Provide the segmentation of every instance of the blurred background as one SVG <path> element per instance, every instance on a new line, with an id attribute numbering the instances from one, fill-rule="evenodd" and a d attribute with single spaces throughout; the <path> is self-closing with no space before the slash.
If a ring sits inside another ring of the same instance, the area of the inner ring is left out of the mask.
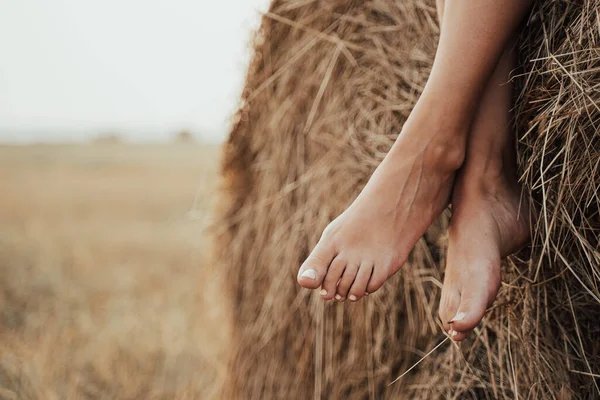
<path id="1" fill-rule="evenodd" d="M 268 5 L 268 0 L 88 0 L 0 0 L 0 398 L 50 399 L 109 398 L 212 398 L 214 384 L 220 377 L 226 325 L 215 274 L 206 268 L 210 247 L 203 235 L 211 220 L 219 158 L 219 145 L 225 139 L 242 87 L 249 58 L 251 37 Z"/>

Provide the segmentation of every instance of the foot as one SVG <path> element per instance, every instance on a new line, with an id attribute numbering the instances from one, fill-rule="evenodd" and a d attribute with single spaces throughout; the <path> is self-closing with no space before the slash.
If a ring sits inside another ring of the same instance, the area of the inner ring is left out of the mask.
<path id="1" fill-rule="evenodd" d="M 455 174 L 463 160 L 466 134 L 462 127 L 469 124 L 448 125 L 452 119 L 443 113 L 435 117 L 432 111 L 437 109 L 431 104 L 425 106 L 424 101 L 416 107 L 395 144 L 353 204 L 327 227 L 317 245 L 300 268 L 297 280 L 302 287 L 313 289 L 322 287 L 321 296 L 327 300 L 331 299 L 357 301 L 367 293 L 372 293 L 379 289 L 386 280 L 401 268 L 415 244 L 434 220 L 447 206 Z"/>
<path id="2" fill-rule="evenodd" d="M 453 214 L 449 231 L 449 241 L 447 263 L 440 307 L 440 317 L 446 329 L 454 340 L 460 341 L 480 323 L 487 309 L 494 301 L 501 283 L 501 259 L 520 249 L 528 242 L 530 233 L 529 208 L 521 203 L 521 189 L 514 175 L 501 169 L 498 173 L 475 176 L 467 170 L 458 177 L 453 195 Z"/>

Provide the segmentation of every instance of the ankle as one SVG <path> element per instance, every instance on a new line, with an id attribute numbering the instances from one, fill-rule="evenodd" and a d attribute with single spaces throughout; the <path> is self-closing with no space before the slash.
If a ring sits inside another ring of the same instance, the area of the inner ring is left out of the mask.
<path id="1" fill-rule="evenodd" d="M 516 171 L 514 166 L 505 162 L 500 159 L 489 159 L 478 162 L 474 162 L 468 159 L 462 173 L 463 176 L 461 180 L 470 183 L 459 189 L 460 190 L 475 196 L 489 196 L 496 197 L 503 194 L 517 190 L 519 186 Z"/>
<path id="2" fill-rule="evenodd" d="M 467 140 L 469 128 L 469 124 L 464 124 L 460 121 L 447 115 L 445 106 L 438 106 L 426 99 L 419 102 L 404 125 L 396 144 L 392 149 L 391 153 L 398 149 L 399 157 L 406 157 L 412 155 L 422 156 L 424 161 L 429 168 L 450 172 L 455 172 L 462 167 L 465 161 Z"/>
<path id="3" fill-rule="evenodd" d="M 466 154 L 464 146 L 460 142 L 459 140 L 446 140 L 442 141 L 434 141 L 428 145 L 425 152 L 426 156 L 426 161 L 429 161 L 431 167 L 436 168 L 442 171 L 455 172 L 459 170 L 463 165 L 465 161 Z"/>
<path id="4" fill-rule="evenodd" d="M 416 117 L 412 120 L 407 121 L 395 145 L 392 149 L 392 152 L 399 152 L 398 156 L 405 158 L 412 155 L 418 155 L 429 169 L 454 173 L 462 167 L 465 161 L 466 155 L 466 143 L 467 131 L 464 127 L 456 128 L 445 128 L 443 122 L 437 123 L 433 118 L 428 120 L 426 119 L 417 120 L 421 117 Z"/>
<path id="5" fill-rule="evenodd" d="M 390 151 L 387 157 L 399 160 L 406 160 L 412 158 L 418 158 L 419 160 L 427 170 L 438 171 L 441 173 L 456 173 L 462 166 L 465 160 L 465 149 L 460 140 L 452 140 L 445 137 L 434 136 L 428 138 L 423 135 L 419 135 L 407 130 L 403 131 Z"/>

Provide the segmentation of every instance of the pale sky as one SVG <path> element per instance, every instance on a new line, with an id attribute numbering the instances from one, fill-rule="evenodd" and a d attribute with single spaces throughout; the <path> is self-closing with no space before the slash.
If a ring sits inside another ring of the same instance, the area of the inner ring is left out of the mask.
<path id="1" fill-rule="evenodd" d="M 210 139 L 222 140 L 228 129 L 230 117 L 235 110 L 248 62 L 250 33 L 259 26 L 259 13 L 267 10 L 268 0 L 0 0 L 0 141 L 12 141 L 84 139 L 88 136 L 108 132 L 119 132 L 132 139 L 152 140 L 169 137 L 180 129 L 187 128 Z"/>

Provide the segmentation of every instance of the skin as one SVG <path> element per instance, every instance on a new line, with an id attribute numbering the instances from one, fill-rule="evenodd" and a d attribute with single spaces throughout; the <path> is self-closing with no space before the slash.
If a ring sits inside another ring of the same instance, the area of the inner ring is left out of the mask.
<path id="1" fill-rule="evenodd" d="M 481 322 L 486 310 L 494 301 L 501 283 L 501 259 L 515 252 L 529 241 L 530 232 L 529 205 L 520 203 L 521 188 L 518 182 L 516 167 L 516 151 L 514 141 L 515 136 L 511 129 L 513 84 L 509 81 L 511 72 L 516 66 L 516 55 L 512 41 L 506 48 L 486 87 L 473 123 L 469 137 L 466 162 L 457 177 L 452 196 L 453 214 L 449 230 L 449 243 L 446 270 L 439 311 L 439 316 L 445 329 L 455 341 L 461 341 Z M 445 0 L 437 0 L 440 23 L 444 23 Z"/>
<path id="2" fill-rule="evenodd" d="M 440 6 L 444 13 L 439 46 L 428 83 L 395 144 L 352 205 L 326 228 L 318 244 L 301 267 L 298 274 L 298 284 L 310 289 L 322 287 L 321 294 L 324 299 L 357 301 L 367 293 L 372 293 L 401 268 L 415 244 L 432 222 L 447 207 L 458 170 L 465 164 L 458 176 L 453 202 L 457 202 L 451 235 L 455 231 L 452 249 L 453 259 L 448 268 L 445 293 L 448 304 L 443 307 L 444 314 L 458 309 L 467 298 L 462 290 L 470 274 L 453 273 L 465 258 L 459 245 L 462 233 L 469 233 L 468 238 L 477 239 L 465 221 L 478 219 L 468 213 L 468 204 L 478 203 L 478 207 L 488 208 L 492 203 L 486 198 L 488 192 L 511 198 L 513 184 L 507 184 L 510 190 L 474 190 L 495 170 L 489 160 L 499 154 L 502 161 L 507 147 L 505 138 L 510 136 L 510 130 L 493 128 L 493 136 L 488 128 L 499 121 L 503 127 L 510 115 L 499 109 L 498 104 L 510 107 L 510 98 L 505 102 L 506 90 L 497 90 L 498 81 L 506 82 L 513 60 L 506 50 L 512 35 L 530 6 L 527 0 L 513 0 L 508 3 L 491 0 L 472 2 L 451 0 Z M 447 329 L 463 334 L 470 330 L 473 316 L 482 314 L 469 310 L 467 319 L 446 325 Z M 493 242 L 503 235 L 504 226 L 494 231 L 490 222 L 485 235 Z M 490 277 L 488 299 L 495 296 L 498 284 Z M 492 109 L 499 115 L 490 120 L 484 115 Z M 479 254 L 468 261 L 475 266 L 480 258 Z M 504 179 L 504 173 L 499 173 L 497 188 Z M 484 153 L 474 158 L 470 155 L 483 149 Z M 472 135 L 476 130 L 487 134 Z M 490 256 L 495 260 L 500 250 Z M 499 271 L 485 276 L 499 276 Z M 470 192 L 480 193 L 479 198 Z M 463 338 L 456 333 L 455 339 Z"/>
<path id="3" fill-rule="evenodd" d="M 486 310 L 494 301 L 501 283 L 501 259 L 518 250 L 528 242 L 530 233 L 529 206 L 521 203 L 521 188 L 517 180 L 514 134 L 511 128 L 512 84 L 508 82 L 510 71 L 515 68 L 516 58 L 511 45 L 505 52 L 486 89 L 469 138 L 466 162 L 457 177 L 452 196 L 453 213 L 449 231 L 449 243 L 446 270 L 439 311 L 439 315 L 444 326 L 454 340 L 460 341 L 481 322 Z M 449 323 L 458 315 L 459 320 Z"/>

